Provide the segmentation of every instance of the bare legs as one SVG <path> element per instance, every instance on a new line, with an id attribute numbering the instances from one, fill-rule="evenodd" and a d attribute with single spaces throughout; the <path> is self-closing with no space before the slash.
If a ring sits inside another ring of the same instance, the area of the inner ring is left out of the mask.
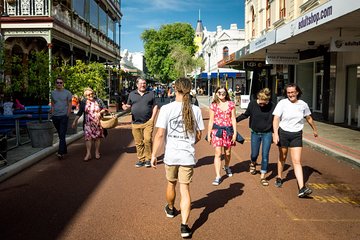
<path id="1" fill-rule="evenodd" d="M 220 175 L 221 167 L 221 162 L 222 148 L 220 147 L 215 147 L 214 165 L 215 167 L 216 178 L 221 178 L 221 173 Z M 224 151 L 225 153 L 224 157 L 225 161 L 224 165 L 225 167 L 229 167 L 230 162 L 231 158 L 231 147 L 227 147 L 229 148 L 224 147 Z"/>
<path id="2" fill-rule="evenodd" d="M 191 207 L 191 199 L 190 195 L 189 184 L 186 184 L 180 183 L 180 191 L 181 197 L 180 204 L 181 214 L 182 224 L 187 224 L 190 213 Z M 176 182 L 169 182 L 168 180 L 168 183 L 166 191 L 166 198 L 169 208 L 173 209 L 176 196 L 176 192 L 175 188 L 176 186 Z"/>
<path id="3" fill-rule="evenodd" d="M 302 147 L 292 147 L 294 148 L 290 148 L 290 153 L 293 165 L 294 171 L 297 181 L 300 190 L 304 185 L 303 174 L 303 172 L 301 163 L 301 159 Z M 283 147 L 279 147 L 279 157 L 277 166 L 278 172 L 278 177 L 282 179 L 282 174 L 287 156 L 288 150 L 288 148 Z"/>
<path id="4" fill-rule="evenodd" d="M 86 155 L 84 159 L 84 161 L 89 161 L 91 158 L 91 154 L 92 142 L 94 141 L 95 149 L 95 156 L 98 160 L 100 157 L 100 145 L 101 141 L 100 143 L 100 138 L 98 138 L 94 140 L 86 140 L 85 142 L 86 148 Z"/>

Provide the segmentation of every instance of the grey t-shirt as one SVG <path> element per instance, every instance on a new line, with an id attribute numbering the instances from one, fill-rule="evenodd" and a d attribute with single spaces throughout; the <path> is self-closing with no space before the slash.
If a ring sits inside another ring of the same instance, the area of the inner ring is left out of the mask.
<path id="1" fill-rule="evenodd" d="M 62 116 L 67 115 L 68 111 L 69 104 L 72 100 L 72 96 L 71 92 L 65 89 L 61 89 L 63 90 L 54 90 L 51 92 L 51 96 L 52 102 L 54 106 L 54 111 L 52 115 L 55 116 Z"/>

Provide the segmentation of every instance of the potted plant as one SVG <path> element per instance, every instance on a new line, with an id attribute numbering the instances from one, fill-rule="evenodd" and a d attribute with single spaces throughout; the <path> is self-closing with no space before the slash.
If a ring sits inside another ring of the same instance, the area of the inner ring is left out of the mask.
<path id="1" fill-rule="evenodd" d="M 38 121 L 31 121 L 27 122 L 27 126 L 29 133 L 30 139 L 33 147 L 45 147 L 52 146 L 53 140 L 54 127 L 51 121 L 47 119 L 43 119 L 42 115 L 43 111 L 42 109 L 42 105 L 49 102 L 49 95 L 51 79 L 49 67 L 49 57 L 47 52 L 43 51 L 37 52 L 34 51 L 30 53 L 28 67 L 26 74 L 28 85 L 27 83 L 26 95 L 30 96 L 37 103 L 38 109 Z"/>

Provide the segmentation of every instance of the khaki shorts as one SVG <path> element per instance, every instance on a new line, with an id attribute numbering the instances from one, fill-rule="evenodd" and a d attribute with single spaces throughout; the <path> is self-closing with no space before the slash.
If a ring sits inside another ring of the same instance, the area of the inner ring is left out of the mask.
<path id="1" fill-rule="evenodd" d="M 178 181 L 179 183 L 188 184 L 192 181 L 192 177 L 194 172 L 194 166 L 187 166 L 171 165 L 167 165 L 165 164 L 166 177 L 168 181 L 173 182 Z"/>

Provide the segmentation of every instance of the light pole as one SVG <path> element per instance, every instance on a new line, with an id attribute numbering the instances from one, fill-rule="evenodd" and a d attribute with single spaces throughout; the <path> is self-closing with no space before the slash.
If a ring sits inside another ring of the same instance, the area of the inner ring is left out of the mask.
<path id="1" fill-rule="evenodd" d="M 208 58 L 209 56 L 208 63 L 208 89 L 207 93 L 208 91 L 208 95 L 209 105 L 210 103 L 210 96 L 211 98 L 210 92 L 211 76 L 210 64 L 210 60 L 211 54 L 212 53 L 208 52 Z"/>

